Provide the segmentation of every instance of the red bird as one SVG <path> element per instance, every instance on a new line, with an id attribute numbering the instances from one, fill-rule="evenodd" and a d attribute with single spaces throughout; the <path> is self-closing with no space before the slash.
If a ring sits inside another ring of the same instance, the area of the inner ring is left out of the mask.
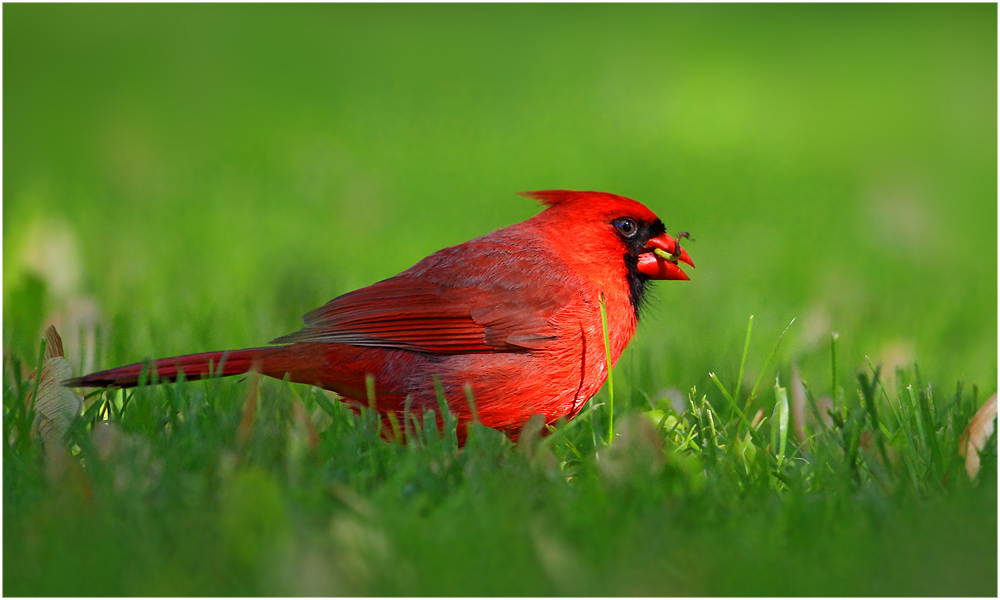
<path id="1" fill-rule="evenodd" d="M 464 387 L 470 385 L 480 422 L 515 437 L 530 416 L 542 413 L 547 423 L 575 416 L 608 376 L 600 306 L 601 295 L 605 297 L 612 366 L 616 362 L 635 333 L 649 280 L 688 280 L 678 263 L 694 264 L 656 215 L 637 201 L 609 193 L 556 190 L 523 194 L 548 206 L 536 216 L 470 241 L 434 253 L 398 275 L 341 296 L 304 316 L 304 329 L 272 341 L 280 346 L 211 352 L 161 359 L 151 362 L 161 380 L 172 380 L 182 371 L 188 380 L 210 376 L 210 362 L 224 376 L 246 373 L 252 369 L 270 377 L 319 386 L 367 406 L 366 374 L 374 378 L 377 410 L 384 415 L 393 412 L 401 424 L 410 397 L 410 414 L 423 414 L 424 409 L 438 409 L 434 377 L 439 379 L 449 408 L 460 422 L 460 436 L 472 415 Z M 143 362 L 68 380 L 67 386 L 137 386 Z"/>

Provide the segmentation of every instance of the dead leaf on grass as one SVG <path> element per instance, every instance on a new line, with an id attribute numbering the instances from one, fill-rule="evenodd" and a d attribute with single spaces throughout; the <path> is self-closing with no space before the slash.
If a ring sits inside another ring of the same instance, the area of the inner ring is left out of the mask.
<path id="1" fill-rule="evenodd" d="M 64 355 L 62 341 L 54 326 L 50 326 L 46 331 L 46 349 L 39 379 L 37 396 L 34 404 L 36 416 L 35 429 L 41 436 L 47 457 L 47 474 L 50 481 L 58 480 L 65 471 L 71 457 L 65 447 L 64 439 L 71 423 L 81 413 L 83 401 L 81 396 L 63 385 L 64 381 L 72 376 L 72 370 Z M 29 381 L 35 378 L 35 374 L 31 374 Z"/>
<path id="2" fill-rule="evenodd" d="M 966 458 L 966 469 L 969 475 L 970 479 L 974 479 L 980 470 L 980 460 L 979 455 L 988 440 L 995 430 L 995 423 L 998 411 L 997 394 L 993 394 L 977 412 L 961 436 L 959 445 L 960 451 Z"/>

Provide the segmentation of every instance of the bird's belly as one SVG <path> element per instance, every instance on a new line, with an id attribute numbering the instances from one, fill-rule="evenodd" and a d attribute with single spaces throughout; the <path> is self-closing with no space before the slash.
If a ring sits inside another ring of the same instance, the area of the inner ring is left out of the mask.
<path id="1" fill-rule="evenodd" d="M 532 415 L 543 414 L 547 423 L 552 423 L 560 418 L 574 416 L 594 392 L 579 357 L 572 361 L 554 360 L 549 352 L 468 355 L 451 357 L 446 361 L 452 369 L 442 380 L 446 385 L 446 395 L 451 410 L 461 418 L 472 418 L 464 390 L 467 383 L 470 387 L 480 421 L 487 426 L 510 432 L 517 432 Z"/>
<path id="2" fill-rule="evenodd" d="M 439 411 L 435 375 L 440 382 L 449 410 L 462 422 L 473 420 L 465 386 L 470 387 L 479 420 L 484 425 L 515 434 L 530 417 L 536 414 L 544 415 L 546 423 L 552 423 L 560 418 L 574 416 L 603 383 L 603 369 L 594 369 L 577 349 L 574 356 L 564 356 L 557 352 L 484 353 L 438 356 L 401 350 L 353 347 L 329 344 L 327 350 L 327 371 L 317 384 L 364 405 L 368 404 L 365 373 L 373 378 L 377 406 L 380 412 L 395 412 L 402 419 L 408 396 L 411 414 L 421 415 L 425 409 Z"/>

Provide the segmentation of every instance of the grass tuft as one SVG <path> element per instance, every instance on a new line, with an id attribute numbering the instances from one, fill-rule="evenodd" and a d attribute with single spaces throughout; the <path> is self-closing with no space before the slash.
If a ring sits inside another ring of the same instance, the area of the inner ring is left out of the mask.
<path id="1" fill-rule="evenodd" d="M 578 418 L 555 427 L 527 430 L 516 448 L 504 435 L 473 422 L 465 446 L 457 446 L 457 422 L 445 406 L 391 424 L 393 435 L 381 436 L 381 421 L 367 406 L 350 411 L 315 388 L 264 379 L 255 385 L 232 378 L 105 391 L 87 396 L 85 409 L 68 430 L 66 443 L 76 465 L 56 481 L 46 481 L 40 441 L 30 434 L 27 399 L 35 382 L 23 380 L 19 360 L 7 357 L 4 399 L 5 589 L 9 594 L 198 595 L 264 594 L 439 595 L 673 594 L 698 595 L 990 595 L 996 592 L 996 433 L 985 444 L 976 481 L 966 475 L 959 441 L 979 405 L 978 390 L 957 386 L 955 394 L 941 401 L 914 369 L 897 371 L 894 394 L 885 387 L 879 368 L 858 374 L 856 392 L 823 413 L 807 387 L 810 418 L 795 424 L 786 389 L 775 378 L 773 406 L 750 421 L 717 377 L 715 396 L 691 389 L 681 414 L 666 404 L 621 416 L 619 434 L 607 448 L 587 417 L 602 405 L 594 401 Z M 797 426 L 806 433 L 802 443 L 788 432 Z M 601 573 L 580 580 L 565 573 Z"/>

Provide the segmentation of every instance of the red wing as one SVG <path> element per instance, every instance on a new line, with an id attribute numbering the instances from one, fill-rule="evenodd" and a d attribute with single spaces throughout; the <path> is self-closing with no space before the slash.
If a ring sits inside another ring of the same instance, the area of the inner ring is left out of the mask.
<path id="1" fill-rule="evenodd" d="M 504 241 L 481 238 L 434 254 L 400 275 L 346 294 L 305 315 L 306 327 L 298 332 L 276 339 L 274 343 L 307 342 L 330 342 L 350 345 L 395 348 L 438 354 L 533 350 L 543 348 L 558 335 L 550 318 L 573 300 L 574 287 L 551 271 L 551 262 L 534 247 L 512 252 L 503 248 Z M 476 244 L 478 252 L 469 252 L 471 244 Z"/>

